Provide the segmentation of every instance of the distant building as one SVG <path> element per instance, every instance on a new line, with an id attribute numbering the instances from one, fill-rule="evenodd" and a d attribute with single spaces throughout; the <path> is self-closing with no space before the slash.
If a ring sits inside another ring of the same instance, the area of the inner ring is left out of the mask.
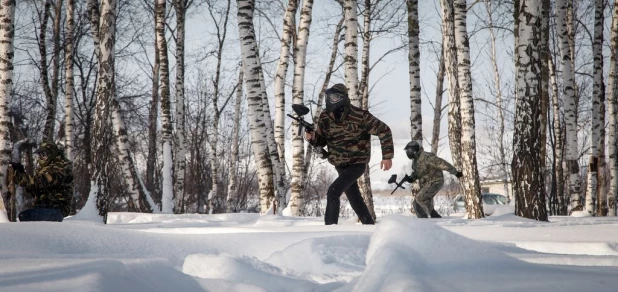
<path id="1" fill-rule="evenodd" d="M 491 193 L 500 194 L 505 196 L 510 199 L 512 199 L 512 184 L 510 180 L 506 178 L 485 178 L 480 181 L 481 189 L 481 193 Z"/>

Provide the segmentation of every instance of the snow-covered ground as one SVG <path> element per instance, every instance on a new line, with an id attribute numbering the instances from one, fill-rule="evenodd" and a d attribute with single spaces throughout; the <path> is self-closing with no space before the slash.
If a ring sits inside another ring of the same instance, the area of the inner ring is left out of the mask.
<path id="1" fill-rule="evenodd" d="M 462 214 L 454 214 L 444 219 L 420 219 L 403 214 L 380 217 L 376 226 L 357 225 L 354 219 L 343 218 L 338 226 L 323 226 L 323 218 L 298 218 L 253 214 L 179 215 L 110 213 L 107 225 L 88 220 L 66 219 L 63 223 L 40 222 L 0 223 L 0 291 L 372 291 L 618 291 L 618 218 L 568 217 L 551 217 L 549 223 L 520 218 L 510 214 L 512 210 L 506 206 L 490 217 L 478 220 L 462 219 Z"/>

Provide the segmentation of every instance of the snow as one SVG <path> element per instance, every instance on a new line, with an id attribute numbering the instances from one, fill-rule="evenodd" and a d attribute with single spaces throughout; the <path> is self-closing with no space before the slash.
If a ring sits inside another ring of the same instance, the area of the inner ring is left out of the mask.
<path id="1" fill-rule="evenodd" d="M 342 218 L 340 225 L 323 226 L 323 217 L 292 217 L 246 213 L 206 215 L 198 214 L 162 214 L 110 213 L 105 225 L 95 213 L 80 218 L 68 218 L 63 222 L 24 222 L 0 224 L 0 291 L 577 291 L 616 291 L 618 282 L 618 217 L 550 217 L 550 222 L 540 222 L 515 216 L 504 206 L 487 218 L 475 220 L 463 219 L 465 214 L 452 214 L 441 219 L 419 219 L 404 213 L 380 217 L 376 226 L 359 225 L 351 218 Z"/>

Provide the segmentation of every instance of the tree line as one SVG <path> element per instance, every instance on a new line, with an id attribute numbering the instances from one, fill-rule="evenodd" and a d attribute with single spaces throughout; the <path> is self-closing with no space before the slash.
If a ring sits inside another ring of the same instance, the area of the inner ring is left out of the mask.
<path id="1" fill-rule="evenodd" d="M 319 206 L 331 178 L 324 164 L 305 143 L 296 121 L 285 120 L 291 104 L 310 104 L 314 119 L 321 113 L 323 93 L 332 81 L 340 80 L 348 86 L 351 103 L 366 110 L 376 103 L 371 93 L 384 76 L 375 69 L 392 55 L 406 56 L 409 75 L 410 140 L 428 143 L 435 154 L 448 143 L 454 165 L 465 173 L 460 185 L 469 218 L 484 218 L 481 200 L 481 181 L 489 178 L 503 180 L 508 197 L 515 201 L 515 215 L 546 221 L 549 215 L 568 215 L 575 211 L 586 211 L 596 216 L 615 216 L 618 190 L 616 53 L 618 49 L 618 5 L 612 0 L 493 0 L 442 0 L 430 3 L 413 0 L 256 1 L 176 0 L 28 0 L 1 2 L 0 9 L 0 130 L 4 142 L 0 144 L 1 209 L 11 221 L 32 202 L 20 187 L 10 183 L 10 162 L 22 162 L 31 173 L 35 165 L 33 150 L 42 139 L 61 144 L 67 157 L 74 162 L 75 180 L 74 213 L 89 209 L 104 218 L 109 211 L 181 213 L 266 212 L 280 213 L 287 207 L 291 216 L 320 216 Z M 361 192 L 375 218 L 369 168 L 360 180 Z M 423 134 L 423 115 L 433 117 L 432 134 Z M 448 124 L 448 133 L 440 133 L 442 119 Z M 422 105 L 433 107 L 433 112 L 422 111 Z M 427 17 L 433 9 L 437 18 Z M 428 73 L 429 64 L 437 70 Z"/>

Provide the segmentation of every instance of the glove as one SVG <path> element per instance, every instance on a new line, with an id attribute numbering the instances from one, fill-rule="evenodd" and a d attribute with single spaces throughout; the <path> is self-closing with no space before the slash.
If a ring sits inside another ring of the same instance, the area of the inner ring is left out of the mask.
<path id="1" fill-rule="evenodd" d="M 25 173 L 25 169 L 23 165 L 20 163 L 11 162 L 10 164 L 13 169 L 17 172 Z"/>
<path id="2" fill-rule="evenodd" d="M 459 178 L 463 177 L 463 173 L 460 171 L 459 171 L 454 175 L 458 178 Z"/>

